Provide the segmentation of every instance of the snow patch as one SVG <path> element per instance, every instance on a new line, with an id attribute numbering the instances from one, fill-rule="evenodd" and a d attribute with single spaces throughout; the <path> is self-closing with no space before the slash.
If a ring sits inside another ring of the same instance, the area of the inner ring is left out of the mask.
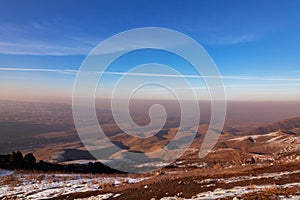
<path id="1" fill-rule="evenodd" d="M 13 171 L 2 169 L 0 169 L 0 178 L 2 176 L 6 176 L 14 173 L 13 172 Z"/>
<path id="2" fill-rule="evenodd" d="M 204 200 L 211 199 L 209 200 L 218 199 L 229 197 L 233 197 L 240 196 L 247 193 L 263 192 L 266 188 L 272 188 L 275 186 L 273 185 L 256 185 L 252 186 L 238 186 L 228 189 L 218 188 L 213 191 L 211 191 L 200 193 L 193 197 L 189 199 L 200 200 Z M 300 183 L 290 183 L 286 184 L 277 186 L 279 188 L 288 188 L 298 186 L 300 186 Z M 178 198 L 179 197 L 163 197 L 165 198 L 161 198 L 161 200 L 177 200 Z M 189 200 L 185 198 L 184 198 L 180 198 L 182 200 Z"/>
<path id="3" fill-rule="evenodd" d="M 147 177 L 143 178 L 131 178 L 125 177 L 109 176 L 86 174 L 57 174 L 35 173 L 24 173 L 16 172 L 12 177 L 4 176 L 0 176 L 0 199 L 5 197 L 9 199 L 36 199 L 34 200 L 42 199 L 64 195 L 77 192 L 83 192 L 100 190 L 107 185 L 117 186 L 124 183 L 132 184 L 147 179 Z"/>
<path id="4" fill-rule="evenodd" d="M 113 196 L 115 196 L 111 193 L 106 193 L 108 194 L 101 194 L 99 195 L 86 198 L 78 198 L 74 200 L 103 200 L 108 199 Z"/>
<path id="5" fill-rule="evenodd" d="M 239 137 L 230 139 L 227 141 L 241 141 L 245 140 L 249 138 L 255 139 L 263 137 L 271 137 L 278 136 L 279 133 L 280 135 L 280 131 L 275 131 L 277 132 L 272 132 L 267 134 L 259 135 L 252 135 Z"/>

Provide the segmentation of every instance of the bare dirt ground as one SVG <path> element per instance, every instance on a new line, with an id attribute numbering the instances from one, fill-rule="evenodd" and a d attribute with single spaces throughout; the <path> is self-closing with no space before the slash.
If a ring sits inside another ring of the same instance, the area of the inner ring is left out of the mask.
<path id="1" fill-rule="evenodd" d="M 110 187 L 97 191 L 70 194 L 54 198 L 52 199 L 71 199 L 84 198 L 97 195 L 111 193 L 120 195 L 112 199 L 160 199 L 166 197 L 173 197 L 174 199 L 185 198 L 197 198 L 201 199 L 201 194 L 205 194 L 205 192 L 232 189 L 236 187 L 242 188 L 243 187 L 248 188 L 247 192 L 241 191 L 241 195 L 225 196 L 216 199 L 231 199 L 237 196 L 239 196 L 245 199 L 279 199 L 280 195 L 284 196 L 291 195 L 300 195 L 300 162 L 292 162 L 283 164 L 264 166 L 250 165 L 229 167 L 231 168 L 194 169 L 190 167 L 178 170 L 179 169 L 165 169 L 160 174 L 156 175 L 149 179 L 133 184 L 126 184 L 116 187 Z M 281 187 L 281 186 L 290 184 L 290 187 Z M 263 185 L 264 187 L 260 190 L 256 189 Z M 212 195 L 210 199 L 215 199 Z"/>

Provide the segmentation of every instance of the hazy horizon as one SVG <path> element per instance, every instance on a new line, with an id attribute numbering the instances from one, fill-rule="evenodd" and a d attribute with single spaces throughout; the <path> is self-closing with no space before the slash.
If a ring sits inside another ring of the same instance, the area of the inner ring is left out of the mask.
<path id="1" fill-rule="evenodd" d="M 227 109 L 226 120 L 237 122 L 257 122 L 266 123 L 275 122 L 296 117 L 300 117 L 300 101 L 227 101 Z M 67 108 L 70 115 L 69 117 L 72 122 L 72 110 L 71 112 L 72 104 L 71 99 L 63 101 L 29 101 L 0 99 L 0 103 L 5 107 L 1 107 L 4 112 L 11 112 L 15 111 L 24 112 L 34 111 L 38 105 L 53 106 L 56 110 L 62 106 L 64 106 L 63 111 Z M 142 116 L 148 116 L 148 110 L 150 105 L 157 104 L 161 104 L 168 110 L 171 117 L 175 114 L 177 118 L 180 114 L 178 109 L 180 109 L 179 102 L 175 100 L 155 99 L 131 99 L 129 102 L 129 108 L 131 113 L 139 117 Z M 201 119 L 207 123 L 209 116 L 210 118 L 211 101 L 199 101 Z M 102 110 L 111 110 L 111 99 L 95 99 L 95 105 L 100 115 Z M 31 108 L 22 108 L 18 106 L 13 106 L 16 104 L 34 106 Z"/>
<path id="2" fill-rule="evenodd" d="M 218 68 L 223 81 L 227 99 L 231 101 L 299 101 L 300 76 L 299 63 L 300 56 L 299 37 L 300 33 L 299 24 L 300 15 L 298 11 L 299 3 L 295 1 L 286 3 L 263 1 L 250 2 L 196 1 L 185 2 L 161 1 L 139 1 L 130 3 L 119 1 L 91 1 L 87 3 L 81 1 L 75 4 L 69 1 L 59 2 L 23 2 L 5 1 L 0 9 L 0 80 L 1 99 L 36 101 L 60 101 L 66 98 L 71 98 L 76 75 L 84 59 L 94 47 L 106 39 L 120 32 L 135 28 L 146 27 L 160 27 L 172 29 L 187 35 L 203 46 Z M 163 80 L 170 80 L 174 87 L 174 91 L 183 94 L 193 89 L 199 100 L 210 100 L 209 94 L 202 76 L 196 72 L 188 61 L 169 52 L 155 49 L 145 49 L 131 52 L 122 56 L 110 65 L 106 72 L 100 72 L 102 76 L 95 97 L 110 98 L 110 93 L 114 86 L 123 75 L 129 75 L 132 84 L 144 79 L 151 77 L 158 81 Z M 136 93 L 137 98 L 153 98 L 170 99 L 170 93 L 163 88 L 154 85 L 142 88 Z M 173 74 L 163 72 L 158 69 L 145 71 L 145 73 L 126 73 L 134 67 L 146 63 L 159 63 L 169 66 L 182 75 L 178 77 Z M 103 53 L 110 56 L 119 51 L 120 45 L 115 45 L 104 50 Z M 184 87 L 176 81 L 182 76 L 189 82 L 191 88 Z M 182 45 L 181 41 L 174 40 L 172 45 L 176 48 Z M 121 89 L 125 91 L 131 85 L 122 85 Z M 130 43 L 129 47 L 134 47 L 135 43 Z"/>

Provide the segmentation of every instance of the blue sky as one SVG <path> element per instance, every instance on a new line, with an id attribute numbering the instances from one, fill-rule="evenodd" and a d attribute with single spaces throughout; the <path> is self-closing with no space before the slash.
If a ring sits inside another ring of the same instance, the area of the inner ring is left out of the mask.
<path id="1" fill-rule="evenodd" d="M 2 99 L 38 100 L 70 97 L 76 72 L 84 59 L 93 48 L 100 42 L 115 34 L 129 29 L 143 27 L 161 27 L 173 29 L 181 32 L 193 38 L 203 46 L 210 55 L 218 67 L 223 77 L 228 99 L 233 100 L 300 100 L 299 88 L 300 84 L 300 11 L 300 1 L 285 1 L 178 1 L 169 0 L 161 1 L 75 1 L 24 1 L 2 0 L 0 10 L 0 86 Z M 119 65 L 128 66 L 148 61 L 153 61 L 162 54 L 154 51 L 142 53 L 134 58 L 129 56 Z M 172 65 L 183 74 L 193 74 L 193 70 L 177 60 L 167 56 L 157 61 Z M 117 75 L 107 75 L 104 80 L 108 90 L 117 79 Z M 198 88 L 203 86 L 190 78 L 193 87 Z M 116 66 L 115 71 L 121 71 L 125 68 L 119 70 Z M 102 97 L 106 93 L 98 93 Z"/>

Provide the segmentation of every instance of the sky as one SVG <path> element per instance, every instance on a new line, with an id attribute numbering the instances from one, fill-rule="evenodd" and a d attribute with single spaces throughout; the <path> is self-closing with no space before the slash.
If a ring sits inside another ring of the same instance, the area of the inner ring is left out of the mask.
<path id="1" fill-rule="evenodd" d="M 58 101 L 72 96 L 73 86 L 76 74 L 87 55 L 101 42 L 116 34 L 131 29 L 145 27 L 161 27 L 178 31 L 192 38 L 200 44 L 210 56 L 218 68 L 224 83 L 226 94 L 228 100 L 259 101 L 300 101 L 300 95 L 300 11 L 300 2 L 295 0 L 285 1 L 254 1 L 211 0 L 193 1 L 156 0 L 148 1 L 144 0 L 78 1 L 63 0 L 27 1 L 1 0 L 0 13 L 0 99 L 8 99 L 32 101 Z M 167 65 L 175 69 L 187 79 L 200 99 L 206 99 L 210 96 L 200 75 L 195 73 L 192 66 L 184 60 L 167 52 L 154 50 L 141 50 L 129 54 L 119 59 L 111 65 L 108 73 L 104 73 L 97 90 L 97 97 L 108 98 L 113 88 L 123 74 L 137 65 L 156 62 Z M 170 98 L 170 93 L 160 86 L 146 86 L 136 93 L 136 98 Z M 150 71 L 150 74 L 164 80 L 168 79 L 172 82 L 177 82 L 176 77 L 160 76 L 160 70 Z M 147 76 L 140 74 L 132 74 L 132 84 L 139 79 L 147 80 Z M 187 88 L 175 84 L 173 89 L 178 92 L 190 92 Z M 126 92 L 127 85 L 121 85 Z"/>

